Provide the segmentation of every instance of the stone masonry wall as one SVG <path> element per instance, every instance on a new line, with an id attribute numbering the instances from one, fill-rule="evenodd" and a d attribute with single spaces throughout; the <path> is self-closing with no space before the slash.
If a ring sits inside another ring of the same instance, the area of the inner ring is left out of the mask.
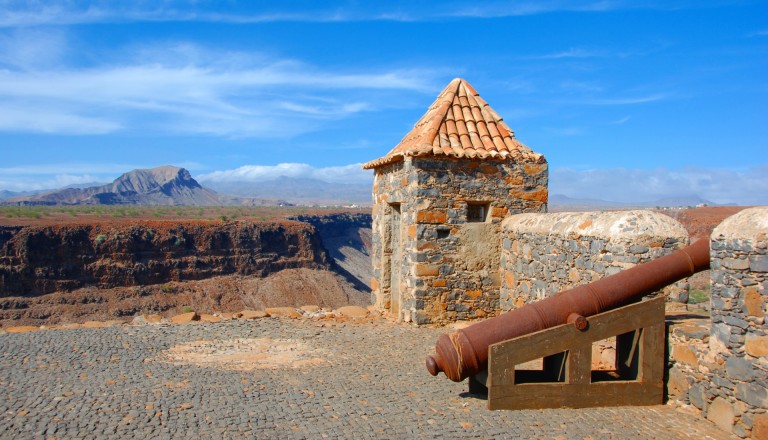
<path id="1" fill-rule="evenodd" d="M 373 304 L 380 309 L 391 310 L 392 306 L 391 266 L 394 262 L 392 244 L 392 230 L 393 204 L 400 204 L 401 222 L 403 214 L 407 217 L 414 209 L 410 195 L 411 169 L 410 158 L 402 162 L 398 162 L 375 169 L 374 175 L 373 192 L 372 225 L 372 244 L 371 255 L 373 270 L 373 274 L 370 285 Z M 406 273 L 411 262 L 406 258 L 409 254 L 401 250 L 414 248 L 413 239 L 409 239 L 401 233 L 400 238 L 403 247 L 394 255 L 400 259 L 399 264 L 401 273 Z"/>
<path id="2" fill-rule="evenodd" d="M 655 259 L 687 245 L 688 239 L 687 232 L 678 222 L 664 215 L 647 211 L 624 211 L 617 212 L 560 213 L 542 214 L 522 214 L 509 217 L 503 224 L 503 240 L 500 265 L 502 281 L 500 292 L 500 307 L 503 312 L 552 296 L 562 291 L 612 275 L 624 269 Z M 687 301 L 687 283 L 682 281 L 666 288 L 664 293 L 674 300 Z"/>
<path id="3" fill-rule="evenodd" d="M 374 237 L 374 279 L 372 283 L 376 305 L 399 314 L 398 319 L 422 324 L 478 318 L 498 313 L 499 278 L 498 269 L 501 220 L 510 213 L 546 211 L 548 174 L 547 163 L 542 159 L 536 163 L 517 163 L 506 161 L 421 157 L 406 157 L 404 162 L 376 169 L 374 185 Z M 401 255 L 401 299 L 399 305 L 392 301 L 391 289 L 388 285 L 391 271 L 386 268 L 393 252 L 387 249 L 391 237 L 392 203 L 399 203 Z M 478 221 L 468 221 L 479 214 L 483 217 Z"/>
<path id="4" fill-rule="evenodd" d="M 507 161 L 440 159 L 414 158 L 414 165 L 419 186 L 414 194 L 416 207 L 416 224 L 412 225 L 417 241 L 414 258 L 413 296 L 407 301 L 413 307 L 412 318 L 418 323 L 463 320 L 495 315 L 499 309 L 499 266 L 501 221 L 506 215 L 525 212 L 546 212 L 548 171 L 546 162 L 517 164 Z M 485 218 L 478 222 L 470 222 L 469 208 L 483 206 Z"/>
<path id="5" fill-rule="evenodd" d="M 693 406 L 702 412 L 703 416 L 716 423 L 723 429 L 739 436 L 764 439 L 768 437 L 768 329 L 765 320 L 768 303 L 768 207 L 746 209 L 724 221 L 712 232 L 711 251 L 711 321 L 675 328 L 670 332 L 671 360 L 669 387 L 670 398 Z"/>

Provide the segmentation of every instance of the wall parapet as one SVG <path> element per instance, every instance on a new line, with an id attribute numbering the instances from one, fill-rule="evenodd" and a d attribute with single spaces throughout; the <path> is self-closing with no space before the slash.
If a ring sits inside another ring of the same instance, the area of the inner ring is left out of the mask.
<path id="1" fill-rule="evenodd" d="M 707 418 L 722 428 L 741 437 L 768 438 L 768 329 L 765 322 L 768 304 L 768 207 L 757 207 L 744 210 L 728 218 L 715 228 L 711 236 L 711 320 L 700 324 L 707 330 L 707 336 L 691 337 L 673 329 L 670 335 L 671 354 L 670 383 L 670 398 L 694 406 Z"/>
<path id="2" fill-rule="evenodd" d="M 550 213 L 543 214 L 529 213 L 510 216 L 503 223 L 503 238 L 501 262 L 501 281 L 500 304 L 502 312 L 554 295 L 562 291 L 612 275 L 620 271 L 665 255 L 688 244 L 688 235 L 684 227 L 677 221 L 665 215 L 643 210 L 616 212 Z M 687 281 L 681 281 L 665 289 L 665 294 L 675 301 L 687 302 Z"/>

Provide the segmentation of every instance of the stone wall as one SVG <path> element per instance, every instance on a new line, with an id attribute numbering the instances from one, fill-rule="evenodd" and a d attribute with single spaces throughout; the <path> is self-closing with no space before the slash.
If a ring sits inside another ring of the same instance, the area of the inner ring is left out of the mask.
<path id="1" fill-rule="evenodd" d="M 503 312 L 556 294 L 562 291 L 612 275 L 624 269 L 655 259 L 687 245 L 688 239 L 685 229 L 676 221 L 664 215 L 648 211 L 624 211 L 618 212 L 558 213 L 542 214 L 523 214 L 511 216 L 503 222 L 503 240 L 501 256 L 501 274 L 500 307 Z M 687 301 L 687 283 L 682 281 L 665 288 L 665 292 L 672 300 Z"/>
<path id="2" fill-rule="evenodd" d="M 768 333 L 765 320 L 768 297 L 766 282 L 768 275 L 768 207 L 746 209 L 724 221 L 712 232 L 711 253 L 711 321 L 678 326 L 670 331 L 671 361 L 669 388 L 670 398 L 695 407 L 707 418 L 726 430 L 741 437 L 768 438 Z"/>
<path id="3" fill-rule="evenodd" d="M 499 307 L 499 283 L 498 269 L 501 220 L 508 214 L 546 211 L 548 169 L 543 157 L 537 163 L 516 163 L 509 161 L 423 157 L 406 157 L 403 162 L 376 169 L 374 183 L 374 271 L 372 286 L 376 304 L 390 311 L 400 319 L 421 324 L 477 318 L 497 314 Z M 399 254 L 402 264 L 395 269 L 400 271 L 399 302 L 392 293 L 392 263 Z M 399 232 L 400 249 L 390 246 Z M 391 228 L 399 216 L 400 228 L 397 232 Z"/>

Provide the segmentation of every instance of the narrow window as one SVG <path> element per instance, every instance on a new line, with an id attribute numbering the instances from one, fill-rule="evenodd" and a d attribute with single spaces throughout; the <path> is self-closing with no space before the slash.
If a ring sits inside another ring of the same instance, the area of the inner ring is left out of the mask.
<path id="1" fill-rule="evenodd" d="M 489 216 L 490 203 L 478 202 L 469 202 L 467 206 L 467 222 L 486 222 Z"/>

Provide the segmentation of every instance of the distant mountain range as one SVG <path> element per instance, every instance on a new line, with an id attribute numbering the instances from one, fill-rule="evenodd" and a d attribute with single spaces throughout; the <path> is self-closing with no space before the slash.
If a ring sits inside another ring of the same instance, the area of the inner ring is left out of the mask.
<path id="1" fill-rule="evenodd" d="M 243 181 L 230 181 L 226 182 L 208 181 L 203 181 L 204 185 L 222 194 L 228 194 L 241 197 L 262 198 L 275 198 L 288 201 L 292 203 L 306 205 L 321 204 L 371 204 L 372 196 L 372 183 L 355 184 L 343 183 L 332 183 L 316 179 L 300 178 L 282 176 L 273 180 L 255 182 Z"/>
<path id="2" fill-rule="evenodd" d="M 93 204 L 116 205 L 176 205 L 209 206 L 231 205 L 244 206 L 269 206 L 299 204 L 340 204 L 369 203 L 371 191 L 370 184 L 336 184 L 317 180 L 282 177 L 275 180 L 263 182 L 230 182 L 219 184 L 212 182 L 213 189 L 204 187 L 191 176 L 187 169 L 171 166 L 162 166 L 158 168 L 133 170 L 120 176 L 111 183 L 86 187 L 69 187 L 57 190 L 23 193 L 0 191 L 0 201 L 11 204 L 40 205 L 88 205 Z"/>
<path id="3" fill-rule="evenodd" d="M 17 203 L 51 205 L 84 205 L 93 204 L 116 205 L 122 204 L 143 205 L 217 205 L 222 203 L 215 192 L 202 187 L 198 182 L 194 180 L 186 169 L 170 166 L 163 166 L 150 169 L 137 169 L 124 174 L 109 184 L 84 188 L 69 188 L 28 196 L 9 198 L 8 202 Z"/>
<path id="4" fill-rule="evenodd" d="M 0 201 L 13 204 L 54 205 L 102 204 L 109 205 L 127 204 L 140 205 L 181 205 L 204 206 L 226 205 L 257 206 L 298 204 L 303 205 L 371 205 L 371 183 L 352 184 L 332 183 L 315 179 L 283 177 L 274 180 L 258 182 L 238 181 L 228 182 L 204 181 L 206 188 L 192 178 L 187 169 L 171 166 L 162 166 L 155 168 L 134 170 L 124 174 L 111 183 L 86 187 L 72 187 L 37 193 L 19 193 L 8 191 L 0 191 Z M 716 205 L 695 195 L 667 198 L 646 202 L 627 203 L 585 198 L 573 198 L 553 193 L 549 199 L 549 211 L 591 211 L 595 210 Z"/>
<path id="5" fill-rule="evenodd" d="M 663 198 L 658 200 L 643 202 L 615 202 L 598 199 L 582 198 L 572 198 L 564 195 L 556 194 L 552 194 L 549 198 L 549 207 L 550 211 L 588 211 L 618 209 L 669 207 L 692 207 L 704 205 L 711 206 L 716 206 L 717 204 L 706 200 L 696 195 Z"/>

